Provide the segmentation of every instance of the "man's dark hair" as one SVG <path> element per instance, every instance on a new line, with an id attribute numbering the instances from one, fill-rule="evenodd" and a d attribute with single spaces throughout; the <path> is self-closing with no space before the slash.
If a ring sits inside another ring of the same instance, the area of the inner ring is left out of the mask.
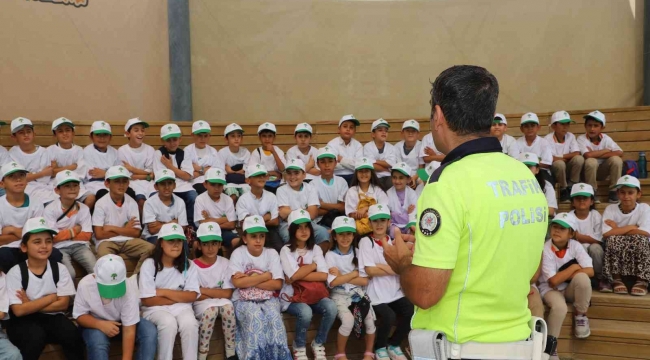
<path id="1" fill-rule="evenodd" d="M 495 113 L 499 90 L 497 79 L 486 69 L 478 66 L 464 65 L 458 65 L 444 70 L 432 84 L 431 97 L 432 117 L 433 117 L 435 105 L 440 105 L 450 129 L 459 135 L 480 134 L 489 134 Z"/>

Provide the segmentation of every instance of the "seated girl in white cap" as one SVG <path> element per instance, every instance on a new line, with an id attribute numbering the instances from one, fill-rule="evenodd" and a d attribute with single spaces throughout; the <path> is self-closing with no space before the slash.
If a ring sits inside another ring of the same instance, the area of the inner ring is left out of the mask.
<path id="1" fill-rule="evenodd" d="M 550 218 L 554 217 L 558 207 L 556 193 L 553 186 L 549 181 L 545 179 L 545 175 L 541 171 L 539 159 L 537 154 L 527 152 L 520 155 L 519 160 L 527 166 L 535 176 L 537 180 L 539 188 L 544 192 L 548 205 L 548 215 Z"/>

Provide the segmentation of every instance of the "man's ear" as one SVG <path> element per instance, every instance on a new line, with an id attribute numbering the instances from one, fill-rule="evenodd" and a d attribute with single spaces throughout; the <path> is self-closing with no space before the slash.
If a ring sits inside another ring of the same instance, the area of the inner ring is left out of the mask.
<path id="1" fill-rule="evenodd" d="M 437 130 L 442 126 L 446 126 L 447 124 L 446 119 L 443 112 L 442 111 L 441 107 L 439 105 L 435 105 L 433 111 L 433 116 L 432 123 L 433 129 Z"/>

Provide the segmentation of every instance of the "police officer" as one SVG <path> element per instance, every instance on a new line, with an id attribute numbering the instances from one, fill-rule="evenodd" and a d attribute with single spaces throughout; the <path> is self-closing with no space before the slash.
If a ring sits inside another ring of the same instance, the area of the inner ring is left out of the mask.
<path id="1" fill-rule="evenodd" d="M 384 254 L 392 269 L 400 275 L 402 289 L 409 300 L 417 306 L 412 322 L 411 344 L 414 355 L 427 351 L 414 344 L 414 333 L 419 329 L 437 331 L 436 336 L 445 338 L 449 358 L 481 358 L 481 354 L 498 353 L 509 359 L 512 346 L 531 337 L 531 314 L 526 305 L 531 280 L 539 265 L 547 226 L 547 204 L 541 188 L 529 169 L 517 160 L 503 154 L 499 141 L 490 135 L 490 128 L 494 118 L 499 90 L 496 78 L 484 68 L 473 66 L 454 66 L 442 72 L 433 83 L 431 94 L 431 128 L 436 147 L 446 155 L 440 166 L 430 177 L 417 204 L 418 218 L 415 246 L 412 251 L 403 241 L 396 241 L 394 245 L 384 244 Z M 489 347 L 497 342 L 500 347 Z"/>

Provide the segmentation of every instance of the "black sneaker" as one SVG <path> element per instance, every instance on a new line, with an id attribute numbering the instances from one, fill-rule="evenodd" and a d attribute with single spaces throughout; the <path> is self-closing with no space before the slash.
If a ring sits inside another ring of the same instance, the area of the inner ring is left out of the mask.
<path id="1" fill-rule="evenodd" d="M 609 191 L 609 200 L 608 198 L 609 203 L 615 204 L 619 202 L 618 196 L 616 191 Z"/>
<path id="2" fill-rule="evenodd" d="M 561 190 L 560 191 L 560 203 L 570 203 L 570 190 L 568 187 Z"/>

